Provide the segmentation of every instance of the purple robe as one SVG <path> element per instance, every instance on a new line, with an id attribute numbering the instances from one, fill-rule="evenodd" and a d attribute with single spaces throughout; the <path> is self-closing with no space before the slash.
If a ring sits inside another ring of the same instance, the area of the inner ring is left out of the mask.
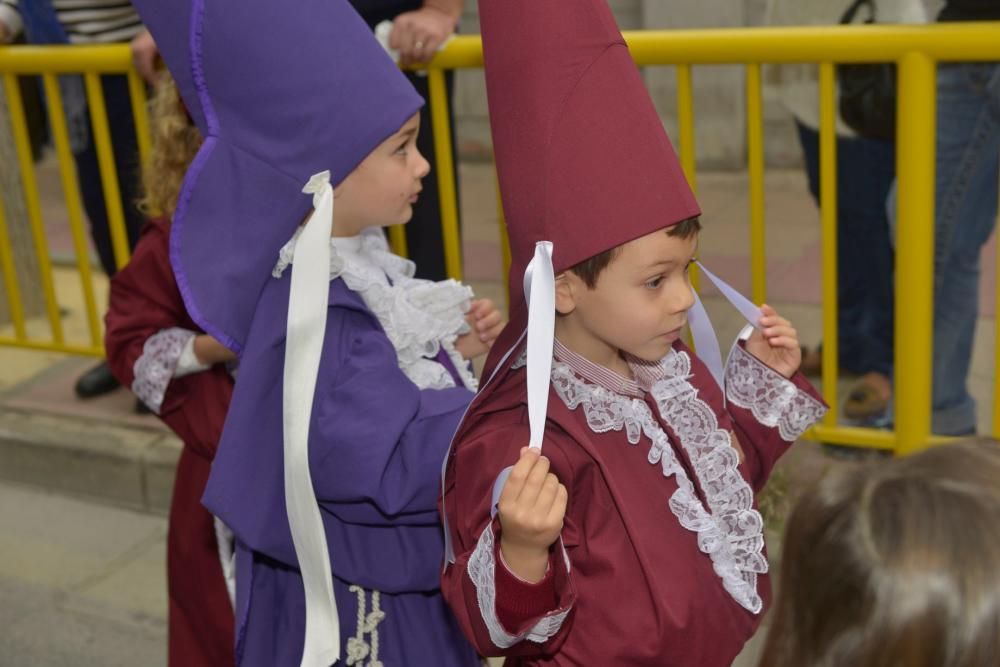
<path id="1" fill-rule="evenodd" d="M 310 426 L 309 454 L 312 478 L 324 522 L 341 625 L 343 661 L 350 655 L 350 642 L 359 635 L 358 609 L 363 598 L 367 614 L 375 603 L 371 590 L 380 591 L 378 603 L 386 616 L 377 625 L 379 659 L 388 664 L 479 665 L 479 661 L 444 602 L 439 586 L 444 542 L 436 508 L 441 465 L 452 436 L 473 395 L 468 389 L 420 390 L 398 367 L 395 351 L 375 316 L 341 279 L 331 281 L 327 328 Z M 285 508 L 282 448 L 282 382 L 289 276 L 266 283 L 241 359 L 241 369 L 224 431 L 203 503 L 232 529 L 237 539 L 236 664 L 252 666 L 298 665 L 305 631 L 304 593 Z M 373 635 L 361 635 L 362 641 L 371 647 Z"/>

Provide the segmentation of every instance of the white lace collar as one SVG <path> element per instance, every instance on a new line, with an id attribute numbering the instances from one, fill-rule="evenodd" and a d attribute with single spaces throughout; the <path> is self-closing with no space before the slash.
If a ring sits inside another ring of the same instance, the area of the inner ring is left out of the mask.
<path id="1" fill-rule="evenodd" d="M 400 369 L 421 389 L 453 387 L 456 383 L 445 366 L 433 359 L 444 349 L 465 386 L 475 392 L 478 384 L 467 362 L 454 347 L 456 338 L 470 330 L 465 318 L 472 296 L 471 288 L 453 280 L 435 282 L 414 278 L 415 264 L 392 253 L 380 228 L 368 228 L 356 237 L 331 237 L 330 280 L 341 278 L 351 290 L 359 294 L 366 305 L 376 316 L 396 350 Z M 294 259 L 294 249 L 299 235 L 298 231 L 280 251 L 279 259 L 271 274 L 279 278 Z"/>
<path id="2" fill-rule="evenodd" d="M 581 379 L 568 364 L 554 359 L 551 384 L 570 411 L 582 406 L 589 427 L 596 433 L 624 430 L 629 443 L 636 445 L 644 434 L 652 443 L 647 457 L 651 464 L 659 464 L 665 477 L 674 477 L 678 487 L 669 501 L 670 509 L 683 527 L 697 534 L 699 548 L 710 557 L 725 589 L 743 607 L 756 614 L 762 610 L 763 602 L 756 589 L 757 576 L 769 570 L 763 552 L 763 518 L 753 507 L 753 492 L 738 470 L 739 459 L 728 432 L 719 427 L 716 415 L 690 382 L 691 360 L 685 352 L 672 350 L 659 364 L 660 377 L 649 389 L 662 418 L 671 428 L 688 454 L 708 505 L 704 507 L 684 468 L 679 462 L 666 434 L 643 399 L 627 397 Z"/>

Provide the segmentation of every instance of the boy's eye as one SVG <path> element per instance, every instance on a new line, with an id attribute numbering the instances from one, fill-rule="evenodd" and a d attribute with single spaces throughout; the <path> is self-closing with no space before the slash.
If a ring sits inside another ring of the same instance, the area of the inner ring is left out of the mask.
<path id="1" fill-rule="evenodd" d="M 396 149 L 396 153 L 405 155 L 406 154 L 409 143 L 408 141 L 402 144 Z"/>
<path id="2" fill-rule="evenodd" d="M 652 289 L 657 289 L 662 283 L 664 279 L 662 275 L 645 282 L 645 287 Z"/>

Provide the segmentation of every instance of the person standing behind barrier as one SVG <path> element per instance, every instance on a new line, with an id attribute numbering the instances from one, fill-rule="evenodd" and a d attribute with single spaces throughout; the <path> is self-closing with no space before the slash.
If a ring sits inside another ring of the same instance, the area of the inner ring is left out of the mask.
<path id="1" fill-rule="evenodd" d="M 937 103 L 934 296 L 932 432 L 943 435 L 964 435 L 976 432 L 976 405 L 967 387 L 979 304 L 980 255 L 995 226 L 998 212 L 998 178 L 1000 174 L 1000 63 L 988 63 L 940 63 L 937 75 Z M 1000 0 L 949 0 L 939 14 L 938 21 L 1000 21 Z M 894 186 L 888 207 L 895 228 L 896 196 Z M 907 233 L 906 228 L 896 228 L 895 234 Z"/>
<path id="2" fill-rule="evenodd" d="M 398 52 L 401 65 L 429 62 L 439 49 L 454 33 L 462 14 L 465 0 L 349 0 L 372 30 L 383 21 L 393 21 L 388 46 Z M 413 218 L 405 227 L 408 255 L 417 265 L 417 277 L 432 280 L 447 279 L 441 221 L 441 204 L 438 187 L 438 165 L 434 142 L 435 135 L 431 121 L 428 78 L 425 73 L 406 71 L 406 77 L 426 103 L 420 111 L 422 130 L 418 136 L 418 149 L 430 163 L 431 169 L 424 181 L 424 189 L 420 199 L 413 208 Z M 445 72 L 445 79 L 449 102 L 448 120 L 451 133 L 452 164 L 457 165 L 454 131 L 454 115 L 451 102 L 454 80 L 453 72 Z M 455 179 L 457 196 L 458 173 L 456 168 L 452 173 Z"/>
<path id="3" fill-rule="evenodd" d="M 838 322 L 839 368 L 860 376 L 844 402 L 844 415 L 850 419 L 870 422 L 883 418 L 890 401 L 893 360 L 893 254 L 885 205 L 886 197 L 895 175 L 895 147 L 893 142 L 859 137 L 837 117 L 837 156 Z M 794 115 L 799 140 L 803 151 L 810 192 L 819 204 L 819 94 L 816 65 L 793 64 L 772 67 L 770 77 L 778 86 L 781 102 Z M 766 21 L 773 25 L 833 25 L 839 23 L 852 0 L 770 0 Z M 876 0 L 874 6 L 878 23 L 924 23 L 926 16 L 921 0 Z M 805 354 L 803 370 L 808 373 L 819 373 L 820 357 L 818 350 Z"/>
<path id="4" fill-rule="evenodd" d="M 0 0 L 0 43 L 8 41 L 23 28 L 32 44 L 96 44 L 131 43 L 135 67 L 147 81 L 152 82 L 155 77 L 156 46 L 129 3 L 94 0 Z M 83 204 L 89 220 L 92 239 L 104 272 L 111 278 L 117 270 L 97 154 L 82 78 L 74 76 L 60 77 L 60 85 Z M 137 138 L 126 76 L 101 76 L 121 205 L 129 247 L 134 247 L 144 220 L 135 203 L 139 195 L 139 173 Z M 75 387 L 76 394 L 83 399 L 107 393 L 119 386 L 106 362 L 102 362 L 79 377 Z"/>
<path id="5" fill-rule="evenodd" d="M 154 217 L 146 225 L 129 264 L 112 278 L 105 341 L 108 362 L 115 376 L 128 387 L 184 441 L 177 467 L 170 512 L 167 546 L 167 584 L 169 596 L 168 661 L 172 667 L 210 667 L 233 664 L 234 615 L 223 572 L 231 565 L 231 535 L 200 503 L 223 427 L 233 390 L 233 378 L 225 365 L 236 357 L 197 326 L 185 308 L 169 259 L 170 218 L 174 212 L 183 177 L 203 141 L 182 103 L 172 78 L 164 74 L 158 83 L 151 111 L 152 151 L 150 162 L 143 171 L 144 194 L 140 207 Z"/>
<path id="6" fill-rule="evenodd" d="M 965 442 L 941 446 L 901 459 L 838 469 L 805 491 L 790 515 L 785 534 L 778 596 L 759 667 L 878 667 L 892 665 L 911 667 L 995 667 L 1000 653 L 1000 515 L 1000 450 L 995 442 Z"/>

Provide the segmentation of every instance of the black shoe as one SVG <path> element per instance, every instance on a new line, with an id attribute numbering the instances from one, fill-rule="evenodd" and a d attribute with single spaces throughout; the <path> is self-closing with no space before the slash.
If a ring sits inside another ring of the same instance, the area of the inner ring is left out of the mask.
<path id="1" fill-rule="evenodd" d="M 79 377 L 75 385 L 75 392 L 78 397 L 83 398 L 90 398 L 102 395 L 110 392 L 118 388 L 120 384 L 117 379 L 113 376 L 109 367 L 105 361 L 100 363 Z"/>

